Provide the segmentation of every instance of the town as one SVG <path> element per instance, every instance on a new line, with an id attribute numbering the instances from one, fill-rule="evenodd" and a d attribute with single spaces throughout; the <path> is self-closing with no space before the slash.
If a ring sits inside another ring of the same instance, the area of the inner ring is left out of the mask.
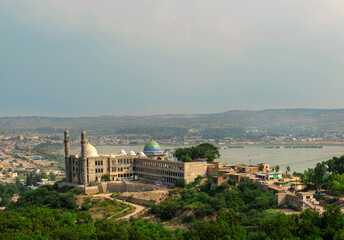
<path id="1" fill-rule="evenodd" d="M 80 145 L 80 154 L 71 154 L 71 145 L 70 132 L 66 129 L 62 137 L 21 137 L 2 139 L 2 174 L 0 188 L 0 209 L 5 213 L 16 207 L 37 206 L 84 212 L 97 221 L 103 220 L 113 224 L 123 221 L 143 220 L 147 222 L 162 221 L 164 227 L 169 228 L 169 224 L 180 226 L 186 229 L 192 228 L 193 222 L 206 223 L 209 218 L 217 222 L 222 214 L 229 214 L 226 209 L 234 209 L 242 214 L 241 226 L 244 234 L 256 234 L 255 229 L 260 229 L 260 223 L 254 221 L 255 217 L 269 218 L 273 216 L 292 216 L 297 215 L 303 218 L 310 212 L 316 212 L 322 216 L 329 214 L 329 206 L 337 207 L 337 211 L 344 212 L 344 207 L 342 181 L 340 177 L 342 173 L 341 165 L 344 157 L 330 159 L 317 164 L 316 169 L 309 169 L 303 173 L 291 173 L 289 166 L 286 172 L 281 171 L 278 165 L 272 166 L 268 163 L 250 164 L 222 162 L 218 147 L 210 143 L 201 143 L 197 145 L 182 145 L 171 154 L 164 151 L 154 139 L 148 140 L 142 150 L 138 152 L 123 149 L 119 152 L 101 153 L 90 143 L 94 138 L 86 136 L 86 131 L 81 131 L 80 140 L 72 143 Z M 60 144 L 64 145 L 64 157 L 61 152 Z M 274 236 L 272 232 L 264 232 L 268 236 Z M 184 235 L 191 230 L 185 230 Z"/>
<path id="2" fill-rule="evenodd" d="M 14 183 L 17 176 L 24 183 L 27 173 L 43 174 L 44 177 L 54 180 L 61 180 L 64 176 L 65 167 L 63 155 L 61 153 L 63 146 L 63 134 L 56 135 L 52 134 L 28 134 L 19 135 L 10 133 L 0 135 L 0 183 Z M 167 146 L 172 146 L 165 150 L 171 154 L 171 151 L 179 146 L 197 145 L 203 143 L 209 143 L 217 145 L 220 148 L 242 148 L 245 146 L 261 146 L 265 148 L 319 148 L 327 144 L 340 145 L 344 143 L 342 134 L 338 133 L 331 133 L 318 138 L 310 137 L 293 137 L 292 135 L 276 137 L 269 136 L 265 136 L 259 141 L 249 141 L 241 139 L 236 139 L 228 137 L 221 140 L 201 137 L 196 135 L 194 136 L 175 137 L 170 139 L 158 139 L 160 144 Z M 89 135 L 88 140 L 97 146 L 128 146 L 126 145 L 136 146 L 143 145 L 150 140 L 151 136 L 146 134 L 122 134 L 124 135 L 107 136 Z M 71 145 L 76 146 L 80 143 L 78 138 L 74 138 L 70 140 Z"/>
<path id="3" fill-rule="evenodd" d="M 142 152 L 135 154 L 132 150 L 128 155 L 123 149 L 120 153 L 98 154 L 96 149 L 88 141 L 102 141 L 108 138 L 91 137 L 86 140 L 86 131 L 81 134 L 83 154 L 79 155 L 70 155 L 70 146 L 71 142 L 68 131 L 66 129 L 63 141 L 60 136 L 41 136 L 25 137 L 19 136 L 11 137 L 1 136 L 0 184 L 13 184 L 18 181 L 32 189 L 48 184 L 54 184 L 57 180 L 60 186 L 74 186 L 79 192 L 88 194 L 121 192 L 122 199 L 129 199 L 135 203 L 151 203 L 167 195 L 169 190 L 179 184 L 182 179 L 185 185 L 192 183 L 196 178 L 203 179 L 211 178 L 211 186 L 216 188 L 227 182 L 232 182 L 237 185 L 241 182 L 249 181 L 258 183 L 264 191 L 273 191 L 275 201 L 278 206 L 285 206 L 280 211 L 288 213 L 297 211 L 301 212 L 308 208 L 316 211 L 323 212 L 323 206 L 328 202 L 318 199 L 332 199 L 336 197 L 330 195 L 328 191 L 319 189 L 307 191 L 307 184 L 301 180 L 300 175 L 295 176 L 290 172 L 281 172 L 278 166 L 270 166 L 268 162 L 255 165 L 247 165 L 240 163 L 225 163 L 216 158 L 209 161 L 205 158 L 196 158 L 189 162 L 180 162 L 168 159 L 168 153 L 162 151 L 157 143 L 151 139 Z M 54 153 L 64 141 L 65 147 L 65 158 L 60 154 Z M 21 196 L 15 192 L 11 200 L 16 201 Z M 87 171 L 82 169 L 87 160 Z M 119 143 L 115 142 L 101 142 L 104 144 Z M 84 176 L 81 174 L 86 173 L 91 175 Z M 76 139 L 73 144 L 79 144 Z M 338 204 L 343 205 L 341 199 Z M 141 199 L 137 196 L 146 196 Z M 153 200 L 148 198 L 154 196 Z"/>

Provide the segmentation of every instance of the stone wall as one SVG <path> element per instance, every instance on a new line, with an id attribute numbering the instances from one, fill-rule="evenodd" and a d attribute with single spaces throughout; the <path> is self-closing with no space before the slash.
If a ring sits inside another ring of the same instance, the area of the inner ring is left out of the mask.
<path id="1" fill-rule="evenodd" d="M 154 200 L 150 200 L 142 199 L 131 197 L 121 196 L 116 197 L 119 198 L 119 199 L 127 201 L 135 204 L 147 206 L 151 206 L 155 204 L 155 201 Z"/>
<path id="2" fill-rule="evenodd" d="M 206 177 L 207 175 L 207 162 L 185 162 L 184 165 L 184 178 L 187 184 L 194 181 L 195 178 L 199 175 L 203 176 L 201 177 Z"/>
<path id="3" fill-rule="evenodd" d="M 99 190 L 100 193 L 107 193 L 107 184 L 109 183 L 103 182 L 91 182 L 90 185 L 93 186 L 97 186 Z"/>
<path id="4" fill-rule="evenodd" d="M 125 183 L 108 183 L 107 187 L 107 191 L 111 193 L 114 192 L 135 192 L 146 191 L 150 191 L 154 190 L 154 186 L 150 184 L 134 183 L 127 184 Z"/>
<path id="5" fill-rule="evenodd" d="M 108 182 L 100 182 L 102 183 L 96 182 L 92 182 L 91 185 L 92 187 L 97 188 L 100 193 L 104 193 L 123 192 L 132 192 L 149 191 L 154 190 L 154 186 L 152 184 L 132 183 L 128 183 Z"/>
<path id="6" fill-rule="evenodd" d="M 287 203 L 290 207 L 291 207 L 295 209 L 297 209 L 301 211 L 303 210 L 303 203 L 297 198 L 299 197 L 289 194 L 288 193 L 286 197 Z"/>
<path id="7" fill-rule="evenodd" d="M 99 189 L 98 186 L 88 186 L 90 187 L 86 187 L 85 192 L 85 194 L 89 195 L 99 193 Z"/>
<path id="8" fill-rule="evenodd" d="M 288 194 L 284 193 L 275 193 L 275 200 L 278 206 L 279 205 L 283 205 L 287 203 L 287 199 L 286 195 Z"/>

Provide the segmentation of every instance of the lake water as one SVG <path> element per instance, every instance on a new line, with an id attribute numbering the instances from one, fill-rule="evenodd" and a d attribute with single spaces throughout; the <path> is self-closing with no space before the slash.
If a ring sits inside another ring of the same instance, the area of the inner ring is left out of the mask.
<path id="1" fill-rule="evenodd" d="M 344 155 L 344 146 L 325 146 L 322 148 L 285 148 L 282 146 L 279 148 L 265 148 L 258 146 L 246 146 L 243 148 L 227 148 L 221 147 L 220 151 L 221 157 L 221 161 L 227 163 L 240 163 L 247 164 L 268 163 L 272 166 L 279 165 L 281 170 L 285 171 L 287 166 L 290 166 L 292 172 L 302 172 L 308 168 L 313 168 L 317 162 L 325 161 L 335 156 L 340 156 Z M 119 146 L 116 145 L 112 146 L 96 146 L 98 153 L 115 153 L 123 149 L 128 153 L 131 150 L 138 152 L 143 150 L 144 145 L 135 145 Z M 176 147 L 187 147 L 183 146 L 160 145 L 162 150 L 169 149 L 172 153 Z M 80 154 L 80 148 L 71 148 L 71 154 Z M 169 154 L 169 158 L 172 158 L 172 154 Z"/>

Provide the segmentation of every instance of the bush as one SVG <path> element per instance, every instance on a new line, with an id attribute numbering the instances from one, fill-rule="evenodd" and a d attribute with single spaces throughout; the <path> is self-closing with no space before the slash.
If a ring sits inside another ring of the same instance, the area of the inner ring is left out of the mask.
<path id="1" fill-rule="evenodd" d="M 166 201 L 158 205 L 153 205 L 151 209 L 152 213 L 153 213 L 159 216 L 163 221 L 172 219 L 178 211 L 180 208 L 180 206 L 178 202 L 174 200 L 168 200 L 170 201 Z"/>
<path id="2" fill-rule="evenodd" d="M 186 183 L 185 179 L 181 178 L 180 178 L 176 180 L 176 187 L 186 188 L 184 187 L 186 187 Z"/>
<path id="3" fill-rule="evenodd" d="M 108 174 L 104 174 L 101 178 L 101 180 L 107 182 L 105 181 L 110 181 L 110 175 Z"/>

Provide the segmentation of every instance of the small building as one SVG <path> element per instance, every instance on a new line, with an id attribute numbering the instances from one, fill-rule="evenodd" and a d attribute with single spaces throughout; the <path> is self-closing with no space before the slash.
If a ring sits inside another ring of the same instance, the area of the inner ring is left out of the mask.
<path id="1" fill-rule="evenodd" d="M 13 178 L 18 176 L 16 172 L 8 172 L 7 174 L 11 177 Z"/>
<path id="2" fill-rule="evenodd" d="M 56 182 L 54 181 L 49 181 L 49 179 L 44 179 L 42 178 L 40 182 L 37 182 L 38 187 L 39 186 L 48 185 L 52 185 Z"/>
<path id="3" fill-rule="evenodd" d="M 18 201 L 16 200 L 18 200 L 20 196 L 17 194 L 13 194 L 12 199 L 11 197 L 11 201 L 16 202 Z"/>

